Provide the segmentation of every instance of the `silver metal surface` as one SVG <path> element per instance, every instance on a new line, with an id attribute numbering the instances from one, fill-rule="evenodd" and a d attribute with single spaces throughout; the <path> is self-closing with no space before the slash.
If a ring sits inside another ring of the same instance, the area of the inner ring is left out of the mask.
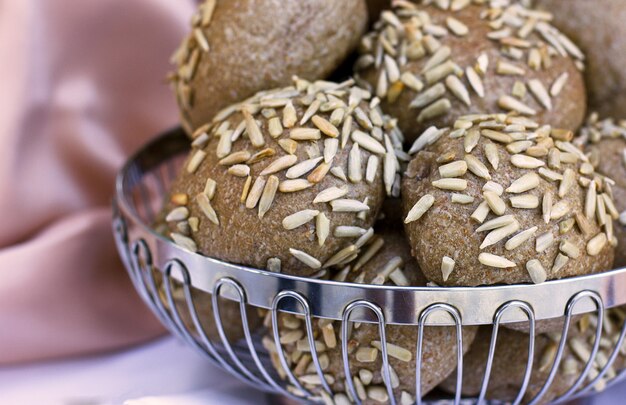
<path id="1" fill-rule="evenodd" d="M 457 361 L 457 393 L 451 398 L 427 398 L 429 403 L 467 403 L 460 395 L 463 374 L 462 327 L 472 325 L 492 325 L 493 329 L 487 366 L 477 403 L 485 403 L 500 325 L 512 322 L 527 322 L 529 331 L 528 364 L 515 403 L 521 402 L 531 377 L 536 322 L 560 317 L 565 320 L 558 349 L 546 384 L 530 403 L 538 403 L 549 388 L 559 370 L 572 318 L 577 314 L 595 312 L 598 317 L 595 342 L 586 366 L 574 385 L 558 401 L 591 392 L 594 385 L 606 374 L 617 357 L 626 333 L 626 324 L 622 326 L 619 337 L 607 363 L 590 382 L 587 376 L 598 352 L 605 309 L 626 304 L 626 268 L 606 273 L 547 282 L 543 284 L 462 288 L 376 286 L 301 278 L 231 264 L 185 251 L 155 232 L 152 225 L 188 148 L 188 142 L 181 130 L 174 130 L 148 145 L 128 162 L 117 178 L 113 228 L 120 255 L 139 294 L 166 328 L 230 373 L 264 390 L 311 401 L 321 400 L 302 385 L 289 369 L 283 350 L 278 350 L 278 357 L 286 372 L 286 382 L 277 375 L 261 342 L 262 335 L 250 328 L 246 308 L 254 307 L 270 311 L 273 322 L 270 334 L 277 348 L 281 348 L 277 314 L 284 312 L 303 315 L 314 367 L 323 391 L 330 393 L 314 345 L 313 320 L 323 318 L 341 322 L 341 348 L 346 375 L 350 375 L 347 339 L 350 322 L 377 323 L 382 344 L 383 374 L 390 400 L 394 403 L 385 332 L 385 325 L 412 325 L 418 328 L 416 347 L 416 383 L 417 403 L 422 403 L 420 396 L 421 361 L 424 326 L 448 325 L 456 327 Z M 237 343 L 229 341 L 218 304 L 218 296 L 238 302 L 244 335 Z M 219 335 L 219 341 L 211 340 L 202 325 L 199 313 L 191 293 L 192 288 L 211 295 L 214 319 Z M 173 285 L 181 286 L 192 323 L 186 326 L 174 301 Z M 347 378 L 347 390 L 358 403 L 358 397 L 352 379 Z M 159 274 L 164 288 L 160 288 L 154 274 Z M 623 378 L 625 373 L 619 373 L 613 382 Z"/>

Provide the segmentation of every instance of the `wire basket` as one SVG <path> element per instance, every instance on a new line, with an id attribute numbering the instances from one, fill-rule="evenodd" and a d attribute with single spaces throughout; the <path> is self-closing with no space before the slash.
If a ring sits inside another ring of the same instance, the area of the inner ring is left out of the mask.
<path id="1" fill-rule="evenodd" d="M 626 268 L 606 273 L 547 282 L 543 284 L 462 288 L 377 286 L 302 278 L 234 265 L 183 250 L 156 232 L 152 226 L 189 147 L 189 142 L 181 130 L 175 129 L 141 149 L 124 167 L 117 178 L 113 215 L 113 228 L 119 253 L 139 294 L 168 330 L 227 371 L 255 387 L 306 402 L 316 402 L 322 399 L 310 393 L 289 370 L 282 350 L 278 350 L 281 363 L 287 372 L 286 382 L 280 378 L 271 364 L 268 352 L 261 342 L 263 333 L 250 326 L 249 308 L 269 311 L 273 322 L 269 332 L 277 347 L 281 347 L 277 319 L 279 312 L 303 315 L 315 371 L 328 391 L 314 343 L 312 320 L 322 318 L 341 322 L 341 346 L 346 376 L 350 376 L 346 337 L 349 324 L 353 322 L 377 323 L 379 327 L 383 365 L 382 373 L 390 402 L 395 403 L 392 391 L 385 331 L 385 325 L 411 325 L 418 328 L 415 362 L 417 403 L 484 403 L 491 372 L 499 328 L 505 323 L 526 322 L 528 326 L 528 361 L 519 393 L 513 403 L 521 403 L 531 377 L 536 325 L 538 321 L 560 318 L 564 320 L 560 341 L 546 383 L 530 403 L 539 403 L 557 374 L 574 314 L 596 313 L 595 340 L 582 372 L 566 393 L 555 401 L 560 402 L 591 393 L 598 382 L 607 380 L 605 376 L 620 353 L 626 331 L 626 323 L 622 324 L 605 365 L 591 379 L 590 371 L 598 353 L 603 331 L 602 324 L 608 308 L 626 304 Z M 420 379 L 422 342 L 425 326 L 452 325 L 456 328 L 457 359 L 456 394 L 450 397 L 438 395 L 420 398 Z M 463 365 L 461 328 L 473 325 L 493 325 L 489 354 L 478 398 L 461 399 Z M 222 317 L 219 303 L 222 299 L 238 303 L 244 337 L 231 342 L 224 326 L 234 321 Z M 211 338 L 203 326 L 201 317 L 213 315 L 219 338 Z M 175 303 L 174 292 L 178 287 L 191 319 L 185 320 Z M 347 391 L 359 403 L 351 378 L 347 378 Z M 607 383 L 612 384 L 623 378 L 626 373 L 620 371 Z M 206 302 L 212 303 L 212 313 L 200 314 Z M 206 298 L 201 304 L 197 298 L 199 292 Z"/>

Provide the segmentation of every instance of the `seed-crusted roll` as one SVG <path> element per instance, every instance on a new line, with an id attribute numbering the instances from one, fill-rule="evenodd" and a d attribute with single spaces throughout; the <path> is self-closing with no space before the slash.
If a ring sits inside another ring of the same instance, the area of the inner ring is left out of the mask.
<path id="1" fill-rule="evenodd" d="M 370 253 L 365 253 L 360 257 L 367 262 L 350 266 L 335 275 L 335 279 L 354 283 L 423 286 L 427 283 L 410 253 L 404 235 L 386 227 L 369 245 L 368 251 L 375 250 L 375 255 L 369 259 Z M 380 338 L 377 324 L 362 323 L 353 328 L 348 342 L 351 373 L 357 394 L 364 404 L 383 404 L 390 402 L 382 377 L 382 355 L 380 351 Z M 385 327 L 392 383 L 397 403 L 413 403 L 415 396 L 415 355 L 418 327 L 389 325 Z M 456 333 L 454 327 L 427 327 L 424 331 L 423 352 L 421 374 L 421 392 L 425 395 L 448 376 L 456 366 Z M 321 385 L 309 353 L 304 323 L 294 315 L 280 314 L 280 339 L 292 370 L 303 386 L 318 395 L 328 397 Z M 346 385 L 340 341 L 341 323 L 324 320 L 314 320 L 313 325 L 320 362 L 337 404 L 349 403 L 350 394 Z M 274 365 L 284 379 L 286 375 L 280 364 L 273 339 L 270 335 L 263 340 L 271 354 Z M 463 331 L 463 348 L 464 352 L 470 347 L 476 333 L 477 327 L 465 327 Z"/>
<path id="2" fill-rule="evenodd" d="M 260 93 L 242 103 L 232 106 L 218 119 L 199 128 L 194 135 L 193 149 L 171 191 L 171 201 L 167 208 L 171 235 L 178 244 L 190 250 L 230 262 L 302 276 L 320 276 L 329 267 L 352 262 L 371 233 L 366 232 L 374 223 L 386 192 L 391 193 L 400 178 L 398 156 L 406 160 L 406 154 L 401 149 L 401 135 L 388 117 L 382 115 L 375 99 L 366 91 L 354 86 L 352 81 L 337 83 L 319 81 L 312 83 L 297 78 L 293 86 Z"/>
<path id="3" fill-rule="evenodd" d="M 440 127 L 451 126 L 460 114 L 514 111 L 560 127 L 577 129 L 584 120 L 586 100 L 583 78 L 580 72 L 584 56 L 574 44 L 548 23 L 552 17 L 547 13 L 525 8 L 517 1 L 490 2 L 465 0 L 436 2 L 424 1 L 417 5 L 410 1 L 396 0 L 393 11 L 384 11 L 374 30 L 363 38 L 359 50 L 361 54 L 354 67 L 357 76 L 383 100 L 382 109 L 399 120 L 399 126 L 411 142 L 431 124 Z"/>
<path id="4" fill-rule="evenodd" d="M 251 96 L 259 91 L 289 85 L 293 74 L 311 80 L 324 78 L 334 71 L 355 47 L 367 24 L 367 10 L 364 0 L 306 0 L 204 0 L 192 18 L 192 28 L 172 58 L 172 63 L 176 65 L 176 70 L 170 77 L 181 112 L 181 122 L 188 133 L 210 121 L 221 109 Z"/>
<path id="5" fill-rule="evenodd" d="M 611 178 L 615 182 L 608 185 L 612 193 L 615 207 L 608 204 L 607 208 L 611 211 L 615 210 L 620 213 L 619 218 L 614 227 L 614 236 L 617 244 L 615 264 L 616 269 L 626 265 L 626 121 L 617 122 L 612 119 L 598 120 L 597 114 L 592 114 L 589 119 L 587 125 L 581 129 L 580 141 L 586 144 L 586 150 L 589 154 L 590 160 L 598 172 Z"/>
<path id="6" fill-rule="evenodd" d="M 437 284 L 467 286 L 535 282 L 599 272 L 613 268 L 614 250 L 611 242 L 613 231 L 613 219 L 617 218 L 617 212 L 611 209 L 614 203 L 608 188 L 612 181 L 597 173 L 585 154 L 570 142 L 574 136 L 571 131 L 538 124 L 526 118 L 503 115 L 475 115 L 458 118 L 453 129 L 430 128 L 416 142 L 409 153 L 416 153 L 403 178 L 402 193 L 406 229 L 413 253 L 426 277 Z"/>
<path id="7" fill-rule="evenodd" d="M 529 335 L 502 328 L 498 332 L 498 338 L 486 398 L 502 401 L 513 401 L 521 388 L 528 357 L 528 341 Z M 590 356 L 594 343 L 597 320 L 596 314 L 586 314 L 579 321 L 571 324 L 559 369 L 551 385 L 539 403 L 548 403 L 566 392 L 578 378 Z M 487 360 L 492 331 L 492 327 L 481 327 L 472 346 L 464 358 L 464 373 L 462 394 L 473 397 L 479 394 Z M 547 379 L 556 356 L 561 333 L 551 333 L 538 335 L 535 339 L 535 352 L 531 379 L 527 390 L 521 403 L 529 403 L 540 391 Z M 609 359 L 624 321 L 624 312 L 621 307 L 605 312 L 608 319 L 604 322 L 603 341 L 585 383 L 589 383 L 596 378 Z M 625 367 L 624 351 L 620 349 L 620 353 L 606 374 L 594 386 L 595 391 L 602 391 L 609 380 Z M 447 392 L 455 392 L 455 378 L 449 378 L 439 386 Z"/>
<path id="8" fill-rule="evenodd" d="M 590 109 L 598 112 L 604 117 L 621 117 L 626 116 L 626 72 L 623 68 L 626 64 L 626 8 L 621 0 L 536 0 L 537 7 L 550 11 L 554 17 L 553 24 L 561 30 L 579 45 L 587 56 L 585 74 Z"/>

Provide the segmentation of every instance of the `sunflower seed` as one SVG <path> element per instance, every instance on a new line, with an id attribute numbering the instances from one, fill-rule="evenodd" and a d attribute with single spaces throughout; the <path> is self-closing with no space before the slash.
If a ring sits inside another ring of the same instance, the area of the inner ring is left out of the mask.
<path id="1" fill-rule="evenodd" d="M 607 243 L 608 239 L 605 233 L 599 233 L 588 242 L 587 247 L 587 253 L 591 256 L 597 256 L 603 249 Z"/>
<path id="2" fill-rule="evenodd" d="M 316 184 L 322 181 L 330 169 L 331 165 L 327 163 L 322 163 L 307 176 L 307 180 L 312 183 Z"/>
<path id="3" fill-rule="evenodd" d="M 358 361 L 364 363 L 374 362 L 376 360 L 378 353 L 378 349 L 377 349 L 373 347 L 361 347 L 357 349 L 355 356 L 357 360 Z"/>
<path id="4" fill-rule="evenodd" d="M 292 128 L 289 135 L 292 140 L 303 141 L 317 140 L 321 138 L 321 132 L 319 129 L 309 128 Z"/>
<path id="5" fill-rule="evenodd" d="M 290 230 L 295 229 L 313 220 L 320 212 L 316 210 L 302 210 L 288 216 L 283 219 L 283 228 Z"/>
<path id="6" fill-rule="evenodd" d="M 488 205 L 487 201 L 482 201 L 476 209 L 472 214 L 470 218 L 474 220 L 479 223 L 483 223 L 487 217 L 490 211 L 489 205 Z"/>
<path id="7" fill-rule="evenodd" d="M 516 267 L 515 263 L 503 257 L 483 252 L 480 254 L 478 259 L 480 263 L 486 266 L 496 268 L 511 268 Z"/>
<path id="8" fill-rule="evenodd" d="M 520 195 L 511 197 L 510 200 L 512 207 L 520 209 L 536 209 L 539 205 L 539 200 L 537 196 L 529 194 Z"/>
<path id="9" fill-rule="evenodd" d="M 316 232 L 319 246 L 323 246 L 330 232 L 330 221 L 324 213 L 318 213 L 316 217 Z M 284 221 L 283 224 L 284 226 Z"/>
<path id="10" fill-rule="evenodd" d="M 465 86 L 457 76 L 453 75 L 450 75 L 446 78 L 445 83 L 449 90 L 461 101 L 466 105 L 469 106 L 471 105 L 471 101 L 469 93 Z"/>
<path id="11" fill-rule="evenodd" d="M 470 204 L 474 202 L 474 197 L 465 194 L 453 193 L 451 199 L 452 203 L 463 204 Z"/>
<path id="12" fill-rule="evenodd" d="M 482 232 L 500 228 L 505 227 L 517 221 L 513 215 L 504 215 L 506 216 L 501 216 L 489 221 L 485 223 L 476 230 L 476 232 Z"/>
<path id="13" fill-rule="evenodd" d="M 181 247 L 194 253 L 198 251 L 198 249 L 196 243 L 190 238 L 181 234 L 177 233 L 171 233 L 170 236 L 176 245 L 177 245 Z"/>
<path id="14" fill-rule="evenodd" d="M 288 180 L 282 181 L 279 185 L 279 191 L 283 193 L 289 193 L 304 190 L 313 186 L 314 184 L 305 179 L 295 179 L 293 180 Z"/>
<path id="15" fill-rule="evenodd" d="M 266 167 L 260 174 L 261 176 L 271 174 L 273 174 L 288 168 L 294 165 L 297 161 L 297 156 L 293 155 L 285 155 L 275 160 Z"/>
<path id="16" fill-rule="evenodd" d="M 576 175 L 574 171 L 568 168 L 564 171 L 563 176 L 563 180 L 561 181 L 558 193 L 559 197 L 564 198 L 571 188 L 575 183 L 576 181 Z"/>
<path id="17" fill-rule="evenodd" d="M 471 172 L 478 177 L 488 180 L 490 180 L 491 176 L 488 169 L 479 159 L 472 155 L 466 153 L 465 157 L 465 161 L 470 172 Z"/>
<path id="18" fill-rule="evenodd" d="M 431 104 L 427 107 L 422 110 L 416 119 L 419 123 L 434 119 L 442 115 L 447 114 L 451 110 L 452 106 L 450 102 L 447 98 L 443 98 Z"/>
<path id="19" fill-rule="evenodd" d="M 442 178 L 444 179 L 437 180 L 432 182 L 432 185 L 437 188 L 445 190 L 458 191 L 464 191 L 467 187 L 467 180 L 455 178 Z"/>
<path id="20" fill-rule="evenodd" d="M 186 168 L 188 173 L 192 174 L 195 173 L 198 168 L 203 161 L 206 157 L 207 153 L 202 150 L 197 150 L 193 155 L 189 161 Z"/>
<path id="21" fill-rule="evenodd" d="M 560 181 L 563 179 L 563 175 L 552 170 L 545 168 L 541 167 L 538 171 L 541 176 L 548 180 L 555 181 Z"/>
<path id="22" fill-rule="evenodd" d="M 538 229 L 535 225 L 535 227 L 530 228 L 519 233 L 513 237 L 508 240 L 505 245 L 505 248 L 510 251 L 515 249 L 520 246 L 531 238 L 536 232 Z"/>
<path id="23" fill-rule="evenodd" d="M 441 270 L 442 274 L 442 278 L 444 282 L 446 282 L 453 271 L 455 266 L 455 262 L 452 258 L 445 256 L 444 256 L 442 260 Z"/>
<path id="24" fill-rule="evenodd" d="M 552 273 L 556 273 L 559 271 L 568 263 L 569 259 L 568 257 L 564 255 L 559 253 L 556 258 L 552 268 Z"/>
<path id="25" fill-rule="evenodd" d="M 565 240 L 561 242 L 559 246 L 559 250 L 564 254 L 573 259 L 577 259 L 578 258 L 580 253 L 578 248 L 572 243 L 566 240 Z"/>
<path id="26" fill-rule="evenodd" d="M 417 92 L 419 92 L 424 88 L 424 84 L 413 74 L 407 71 L 402 74 L 400 78 L 401 81 L 404 85 Z"/>
<path id="27" fill-rule="evenodd" d="M 513 139 L 511 135 L 501 132 L 489 129 L 483 129 L 480 134 L 491 140 L 495 142 L 506 144 L 513 142 Z"/>
<path id="28" fill-rule="evenodd" d="M 189 211 L 187 207 L 181 206 L 182 207 L 177 207 L 170 211 L 166 217 L 166 219 L 165 217 L 166 222 L 176 222 L 186 220 L 189 216 Z"/>
<path id="29" fill-rule="evenodd" d="M 361 202 L 357 200 L 349 199 L 337 199 L 329 202 L 333 212 L 356 212 L 367 211 L 370 209 L 368 205 Z"/>
<path id="30" fill-rule="evenodd" d="M 465 71 L 468 80 L 471 86 L 474 91 L 480 98 L 484 98 L 485 92 L 484 86 L 482 80 L 479 75 L 473 67 L 467 67 Z"/>
<path id="31" fill-rule="evenodd" d="M 526 263 L 526 268 L 534 284 L 539 284 L 545 282 L 547 277 L 546 271 L 540 261 L 536 259 L 532 259 Z"/>
<path id="32" fill-rule="evenodd" d="M 531 116 L 536 115 L 536 111 L 527 105 L 518 100 L 513 97 L 506 95 L 499 97 L 498 104 L 504 110 L 516 112 L 525 115 L 529 115 Z"/>
<path id="33" fill-rule="evenodd" d="M 437 141 L 443 135 L 444 131 L 438 129 L 434 126 L 431 126 L 424 131 L 416 140 L 410 149 L 408 153 L 411 155 L 416 153 L 420 151 L 426 147 L 426 146 L 431 145 Z"/>
<path id="34" fill-rule="evenodd" d="M 505 190 L 509 193 L 513 193 L 517 194 L 526 192 L 535 188 L 539 186 L 540 180 L 539 176 L 536 173 L 532 172 L 524 175 L 513 182 L 510 187 Z"/>
<path id="35" fill-rule="evenodd" d="M 551 210 L 551 219 L 556 220 L 562 218 L 570 212 L 570 207 L 567 201 L 566 200 L 562 200 L 553 205 L 553 206 Z"/>
<path id="36" fill-rule="evenodd" d="M 468 168 L 468 164 L 464 161 L 457 161 L 441 166 L 438 168 L 441 178 L 453 178 L 462 176 L 466 173 Z"/>
<path id="37" fill-rule="evenodd" d="M 522 76 L 525 75 L 525 70 L 522 68 L 502 60 L 499 60 L 496 65 L 496 73 L 500 75 L 518 75 Z"/>
<path id="38" fill-rule="evenodd" d="M 205 193 L 201 193 L 196 196 L 196 201 L 201 210 L 204 214 L 210 221 L 216 225 L 219 225 L 219 220 L 215 211 L 211 205 L 208 197 Z"/>
<path id="39" fill-rule="evenodd" d="M 310 119 L 313 123 L 321 132 L 330 137 L 335 138 L 339 136 L 339 130 L 332 124 L 327 120 L 319 115 L 315 115 Z"/>
<path id="40" fill-rule="evenodd" d="M 246 131 L 251 142 L 253 146 L 258 148 L 263 146 L 265 143 L 265 141 L 261 131 L 256 121 L 248 109 L 244 108 L 242 111 L 246 125 Z"/>
<path id="41" fill-rule="evenodd" d="M 337 139 L 331 138 L 330 139 L 326 139 L 324 143 L 324 161 L 327 163 L 331 163 L 334 158 L 335 157 L 338 150 L 339 142 Z"/>
<path id="42" fill-rule="evenodd" d="M 420 198 L 411 209 L 405 218 L 404 223 L 407 224 L 415 221 L 420 219 L 433 205 L 435 200 L 433 196 L 428 194 Z"/>
<path id="43" fill-rule="evenodd" d="M 265 214 L 270 208 L 274 200 L 276 192 L 278 188 L 279 184 L 279 179 L 275 176 L 270 176 L 266 183 L 259 201 L 259 206 L 258 217 L 262 219 Z"/>
<path id="44" fill-rule="evenodd" d="M 314 169 L 317 164 L 324 158 L 320 157 L 316 157 L 318 158 L 309 159 L 292 166 L 286 171 L 286 177 L 290 179 L 295 179 L 309 172 Z"/>
<path id="45" fill-rule="evenodd" d="M 220 165 L 227 166 L 243 163 L 249 160 L 251 156 L 250 152 L 246 151 L 239 151 L 231 154 L 225 157 L 218 162 Z"/>
<path id="46" fill-rule="evenodd" d="M 544 251 L 550 247 L 553 243 L 554 241 L 554 237 L 552 233 L 551 232 L 547 232 L 537 237 L 536 242 L 536 250 L 539 254 L 540 253 Z"/>
<path id="47" fill-rule="evenodd" d="M 388 342 L 386 343 L 387 351 L 389 356 L 404 362 L 410 362 L 412 359 L 412 352 L 400 346 Z M 382 351 L 382 345 L 380 341 L 374 340 L 370 344 L 377 349 Z"/>
<path id="48" fill-rule="evenodd" d="M 267 180 L 263 177 L 257 177 L 252 186 L 247 196 L 245 205 L 247 209 L 251 209 L 255 207 L 261 197 L 264 188 Z"/>
<path id="49" fill-rule="evenodd" d="M 329 202 L 336 199 L 340 198 L 346 195 L 349 190 L 345 187 L 331 187 L 322 191 L 314 198 L 313 203 L 322 203 Z"/>
<path id="50" fill-rule="evenodd" d="M 490 209 L 497 215 L 503 215 L 506 210 L 506 205 L 502 199 L 496 193 L 489 191 L 485 191 L 483 195 L 488 204 Z"/>
<path id="51" fill-rule="evenodd" d="M 530 90 L 533 94 L 539 103 L 547 110 L 552 110 L 552 102 L 550 96 L 548 92 L 540 81 L 536 79 L 528 81 L 528 86 Z"/>
<path id="52" fill-rule="evenodd" d="M 499 164 L 499 155 L 497 147 L 495 144 L 489 143 L 484 146 L 485 154 L 489 162 L 494 169 L 494 170 L 498 170 Z"/>
<path id="53" fill-rule="evenodd" d="M 352 183 L 359 183 L 362 179 L 361 159 L 361 155 L 358 143 L 354 143 L 350 151 L 349 157 L 348 172 L 348 177 Z"/>
<path id="54" fill-rule="evenodd" d="M 321 268 L 321 262 L 313 257 L 302 251 L 296 249 L 290 248 L 289 250 L 290 254 L 304 264 L 311 268 L 316 270 Z M 307 344 L 308 347 L 308 341 Z"/>
<path id="55" fill-rule="evenodd" d="M 376 154 L 384 154 L 386 151 L 384 147 L 377 141 L 369 135 L 361 131 L 357 130 L 353 131 L 351 137 L 354 142 L 364 149 Z"/>
<path id="56" fill-rule="evenodd" d="M 550 91 L 550 95 L 553 97 L 557 97 L 561 92 L 567 82 L 569 77 L 569 73 L 562 73 L 554 82 L 551 87 Z"/>
<path id="57" fill-rule="evenodd" d="M 497 243 L 516 232 L 520 229 L 520 224 L 516 221 L 515 221 L 505 226 L 498 228 L 490 232 L 485 238 L 482 243 L 480 247 L 481 250 L 485 248 L 493 245 Z"/>
<path id="58" fill-rule="evenodd" d="M 242 164 L 238 164 L 230 167 L 227 170 L 229 174 L 239 177 L 246 177 L 249 175 L 250 171 L 250 167 L 247 165 Z"/>
<path id="59" fill-rule="evenodd" d="M 545 166 L 545 162 L 541 160 L 525 155 L 520 154 L 515 155 L 511 156 L 511 163 L 516 167 L 524 169 L 536 169 L 540 167 Z"/>
<path id="60" fill-rule="evenodd" d="M 276 138 L 280 136 L 283 132 L 283 128 L 281 124 L 280 118 L 276 117 L 272 117 L 268 122 L 268 130 L 270 134 L 273 138 Z"/>
<path id="61" fill-rule="evenodd" d="M 443 83 L 438 83 L 428 88 L 422 92 L 417 95 L 412 101 L 409 106 L 409 108 L 423 108 L 431 104 L 442 97 L 446 93 L 446 88 Z"/>

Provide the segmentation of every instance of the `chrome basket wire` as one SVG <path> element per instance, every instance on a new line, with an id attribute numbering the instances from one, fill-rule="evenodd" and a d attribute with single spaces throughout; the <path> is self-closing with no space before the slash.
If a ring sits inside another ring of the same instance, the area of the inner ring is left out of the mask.
<path id="1" fill-rule="evenodd" d="M 245 307 L 253 307 L 271 311 L 274 343 L 280 348 L 277 314 L 281 312 L 303 315 L 314 366 L 325 390 L 329 391 L 313 341 L 312 318 L 326 318 L 341 322 L 341 346 L 346 375 L 350 375 L 347 341 L 349 322 L 378 323 L 382 349 L 383 377 L 391 403 L 395 402 L 392 393 L 385 332 L 385 324 L 418 326 L 416 361 L 416 403 L 484 403 L 500 324 L 514 322 L 528 322 L 528 364 L 515 404 L 521 401 L 531 377 L 536 321 L 561 317 L 565 319 L 560 342 L 546 384 L 530 403 L 537 403 L 548 389 L 559 369 L 573 315 L 594 312 L 598 318 L 595 339 L 588 361 L 573 386 L 556 403 L 593 392 L 594 385 L 605 375 L 618 355 L 626 332 L 626 323 L 622 325 L 619 337 L 606 364 L 593 379 L 587 378 L 596 356 L 603 331 L 602 322 L 606 309 L 626 304 L 626 268 L 607 273 L 547 282 L 539 285 L 496 286 L 475 288 L 409 287 L 366 285 L 302 278 L 234 265 L 183 250 L 156 232 L 151 226 L 190 144 L 181 130 L 176 128 L 149 144 L 130 159 L 118 175 L 113 212 L 113 226 L 117 247 L 137 291 L 167 329 L 231 374 L 260 389 L 301 400 L 320 401 L 320 397 L 312 397 L 289 370 L 283 350 L 278 350 L 281 363 L 287 372 L 288 382 L 282 381 L 271 366 L 267 350 L 261 344 L 261 335 L 250 328 Z M 430 325 L 456 326 L 457 359 L 456 392 L 453 398 L 420 399 L 421 351 L 424 327 Z M 461 326 L 492 325 L 493 330 L 487 363 L 479 398 L 461 399 L 463 366 Z M 218 296 L 239 303 L 244 338 L 230 343 L 225 331 L 218 303 Z M 211 341 L 202 325 L 191 292 L 191 287 L 211 295 L 214 316 L 220 339 Z M 193 328 L 184 325 L 172 294 L 174 284 L 181 286 L 193 323 Z M 285 388 L 289 383 L 305 394 L 304 400 Z M 161 274 L 165 292 L 159 292 L 154 271 Z M 353 399 L 357 397 L 351 378 L 346 378 Z M 624 378 L 625 372 L 620 372 L 608 384 L 612 384 Z"/>

